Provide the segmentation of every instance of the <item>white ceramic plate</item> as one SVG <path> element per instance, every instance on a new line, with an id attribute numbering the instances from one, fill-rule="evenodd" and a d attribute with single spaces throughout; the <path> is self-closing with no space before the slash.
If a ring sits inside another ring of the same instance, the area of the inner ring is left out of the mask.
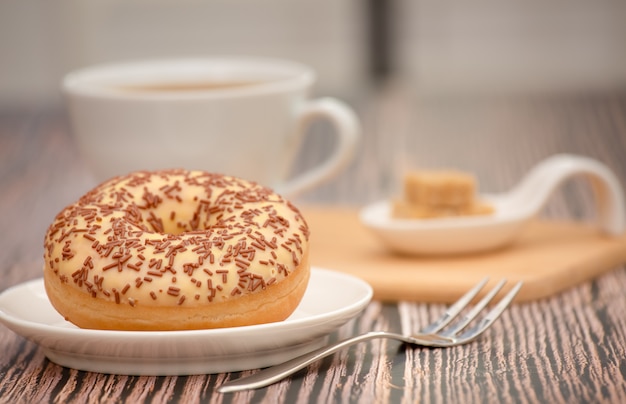
<path id="1" fill-rule="evenodd" d="M 209 330 L 150 332 L 110 331 L 80 329 L 63 319 L 50 304 L 44 289 L 43 279 L 34 280 L 13 287 L 0 294 L 0 321 L 16 333 L 40 345 L 46 356 L 52 361 L 60 365 L 81 370 L 105 373 L 132 375 L 178 375 L 215 373 L 244 370 L 270 366 L 290 359 L 322 346 L 327 340 L 329 334 L 359 314 L 372 299 L 372 288 L 365 282 L 349 275 L 313 267 L 310 282 L 302 301 L 294 313 L 285 321 L 260 325 Z"/>

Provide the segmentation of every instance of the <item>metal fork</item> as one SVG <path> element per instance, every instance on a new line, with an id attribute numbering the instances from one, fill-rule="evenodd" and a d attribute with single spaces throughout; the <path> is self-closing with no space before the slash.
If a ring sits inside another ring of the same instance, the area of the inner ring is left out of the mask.
<path id="1" fill-rule="evenodd" d="M 443 315 L 431 324 L 422 329 L 419 333 L 408 336 L 394 333 L 379 331 L 365 333 L 313 351 L 278 365 L 267 368 L 249 376 L 229 381 L 218 388 L 219 392 L 226 393 L 265 387 L 281 380 L 314 362 L 326 357 L 342 349 L 364 341 L 380 338 L 387 338 L 413 345 L 432 347 L 451 347 L 464 344 L 472 341 L 478 337 L 493 324 L 510 304 L 522 286 L 522 282 L 518 282 L 478 323 L 467 329 L 467 327 L 493 299 L 505 284 L 507 280 L 502 280 L 456 323 L 446 328 L 468 305 L 472 300 L 488 282 L 487 278 L 481 281 L 447 309 Z"/>

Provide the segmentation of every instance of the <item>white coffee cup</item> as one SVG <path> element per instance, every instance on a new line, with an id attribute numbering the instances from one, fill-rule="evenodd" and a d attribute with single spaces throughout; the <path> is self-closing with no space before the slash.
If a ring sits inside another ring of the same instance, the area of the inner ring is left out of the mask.
<path id="1" fill-rule="evenodd" d="M 272 187 L 284 195 L 293 197 L 332 178 L 348 164 L 354 152 L 359 135 L 359 122 L 353 111 L 341 101 L 331 98 L 307 99 L 316 74 L 308 67 L 291 61 L 246 57 L 214 57 L 204 58 L 141 61 L 90 67 L 70 73 L 64 78 L 63 85 L 73 131 L 80 151 L 98 180 L 103 180 L 133 171 L 172 168 L 198 169 L 241 177 Z M 316 119 L 325 119 L 332 123 L 337 137 L 336 147 L 322 163 L 293 179 L 287 179 L 309 124 Z"/>

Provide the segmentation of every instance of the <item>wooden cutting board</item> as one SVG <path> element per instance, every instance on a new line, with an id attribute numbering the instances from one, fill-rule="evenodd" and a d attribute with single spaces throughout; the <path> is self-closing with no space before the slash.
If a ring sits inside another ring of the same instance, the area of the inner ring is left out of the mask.
<path id="1" fill-rule="evenodd" d="M 453 302 L 473 285 L 486 276 L 490 276 L 490 284 L 494 284 L 504 277 L 508 280 L 507 286 L 511 286 L 517 281 L 523 280 L 524 284 L 516 301 L 530 301 L 550 296 L 598 276 L 607 271 L 613 270 L 626 262 L 626 235 L 615 237 L 604 236 L 594 227 L 587 224 L 538 220 L 529 224 L 516 242 L 508 247 L 485 253 L 458 256 L 422 257 L 403 256 L 392 253 L 383 246 L 372 232 L 360 223 L 357 211 L 353 209 L 306 207 L 302 210 L 311 228 L 311 265 L 348 273 L 366 280 L 374 288 L 374 298 L 383 301 L 412 301 L 446 303 Z"/>

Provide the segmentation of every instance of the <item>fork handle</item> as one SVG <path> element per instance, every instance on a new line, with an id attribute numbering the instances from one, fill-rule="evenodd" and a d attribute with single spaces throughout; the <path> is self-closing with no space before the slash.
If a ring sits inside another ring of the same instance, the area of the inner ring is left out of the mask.
<path id="1" fill-rule="evenodd" d="M 391 338 L 403 341 L 399 336 L 385 332 L 368 332 L 313 351 L 290 360 L 278 365 L 267 368 L 249 376 L 234 380 L 228 381 L 218 388 L 218 392 L 226 393 L 258 388 L 265 387 L 279 381 L 288 376 L 304 368 L 310 364 L 326 357 L 342 349 L 353 345 L 360 342 L 378 338 Z"/>

